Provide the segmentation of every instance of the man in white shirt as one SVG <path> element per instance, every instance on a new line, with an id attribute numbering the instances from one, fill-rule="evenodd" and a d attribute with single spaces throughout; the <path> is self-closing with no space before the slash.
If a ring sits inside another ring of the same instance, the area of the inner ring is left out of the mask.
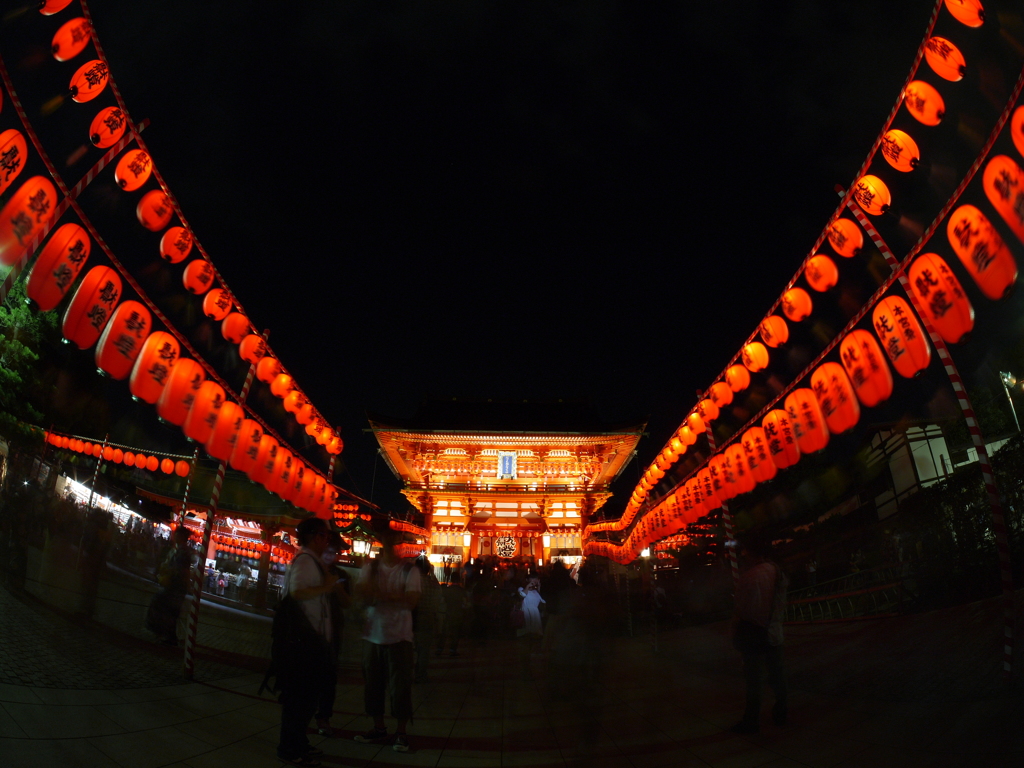
<path id="1" fill-rule="evenodd" d="M 334 670 L 327 655 L 332 634 L 331 595 L 337 588 L 338 578 L 325 570 L 321 564 L 321 557 L 329 542 L 329 528 L 325 519 L 311 518 L 301 522 L 295 529 L 301 548 L 289 565 L 285 579 L 285 594 L 298 603 L 315 635 L 312 642 L 298 651 L 300 658 L 290 659 L 288 672 L 282 680 L 280 700 L 282 707 L 280 737 L 277 754 L 281 760 L 298 766 L 320 766 L 315 757 L 323 752 L 311 746 L 306 735 L 306 729 L 317 708 L 319 692 L 323 687 L 323 676 Z"/>
<path id="2" fill-rule="evenodd" d="M 421 596 L 421 578 L 419 570 L 410 562 L 402 562 L 394 549 L 400 534 L 387 528 L 380 536 L 382 547 L 381 555 L 363 566 L 356 590 L 366 608 L 366 621 L 364 629 L 364 701 L 366 712 L 373 719 L 374 727 L 354 739 L 361 743 L 379 743 L 387 740 L 387 730 L 384 720 L 385 694 L 390 692 L 392 712 L 398 723 L 392 749 L 404 753 L 410 749 L 405 726 L 412 715 L 411 697 L 414 663 L 414 643 L 412 613 Z"/>

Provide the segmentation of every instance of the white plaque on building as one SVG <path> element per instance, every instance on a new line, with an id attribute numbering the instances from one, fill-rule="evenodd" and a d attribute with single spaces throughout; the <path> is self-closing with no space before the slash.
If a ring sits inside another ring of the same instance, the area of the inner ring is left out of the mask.
<path id="1" fill-rule="evenodd" d="M 513 451 L 498 451 L 498 462 L 497 479 L 501 480 L 517 478 L 517 454 Z"/>

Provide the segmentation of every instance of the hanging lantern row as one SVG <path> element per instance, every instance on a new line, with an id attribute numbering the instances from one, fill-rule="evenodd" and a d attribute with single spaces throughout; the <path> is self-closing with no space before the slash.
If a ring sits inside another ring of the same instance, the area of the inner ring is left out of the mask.
<path id="1" fill-rule="evenodd" d="M 598 524 L 590 530 L 624 530 L 632 522 L 650 491 L 685 450 L 693 436 L 703 430 L 732 401 L 732 394 L 749 386 L 749 374 L 765 370 L 770 360 L 768 349 L 784 345 L 790 336 L 787 322 L 804 322 L 813 312 L 813 299 L 804 289 L 794 285 L 784 293 L 779 303 L 785 318 L 770 314 L 759 326 L 761 341 L 751 340 L 739 353 L 742 364 L 729 367 L 722 382 L 715 383 L 645 473 L 619 522 Z M 952 247 L 981 292 L 990 299 L 1003 298 L 1012 288 L 1018 275 L 1015 259 L 985 215 L 974 206 L 964 205 L 952 213 L 946 227 Z M 909 268 L 910 283 L 924 315 L 947 343 L 959 343 L 967 338 L 974 325 L 974 311 L 957 278 L 938 254 L 921 254 Z M 898 297 L 886 297 L 875 309 L 871 324 L 891 364 L 901 376 L 909 378 L 919 374 L 930 362 L 931 351 L 920 325 L 907 303 Z M 1024 173 L 1013 159 L 1000 155 L 989 162 L 985 175 L 986 196 L 1023 243 L 1024 219 L 1013 210 L 1016 199 L 1000 190 L 1024 187 Z M 867 408 L 879 404 L 892 393 L 892 379 L 887 366 L 877 372 L 882 381 L 870 386 L 861 383 L 857 358 L 867 345 L 876 350 L 878 345 L 868 331 L 854 331 L 841 343 L 841 357 L 856 370 L 857 396 Z M 946 110 L 939 91 L 924 81 L 912 81 L 904 91 L 903 102 L 912 116 L 926 127 L 939 124 Z M 916 142 L 907 132 L 892 128 L 883 135 L 879 149 L 887 164 L 899 172 L 911 172 L 919 166 L 922 155 Z M 925 61 L 939 76 L 953 83 L 961 79 L 966 65 L 961 52 L 947 39 L 932 36 L 925 43 Z M 825 236 L 837 256 L 848 259 L 857 255 L 864 246 L 863 232 L 853 219 L 840 217 L 830 224 Z M 875 175 L 864 175 L 854 186 L 853 197 L 868 214 L 879 215 L 887 211 L 893 200 L 886 183 Z M 822 252 L 807 259 L 801 272 L 810 289 L 823 294 L 838 285 L 839 271 L 834 258 Z M 954 18 L 969 26 L 980 26 L 985 16 L 981 4 L 972 0 L 947 0 L 946 5 Z M 1017 108 L 1010 131 L 1018 151 L 1024 154 L 1024 108 Z M 857 417 L 845 412 L 833 414 L 829 427 L 836 434 L 855 424 Z M 823 438 L 812 434 L 803 440 L 808 447 Z M 824 366 L 814 373 L 825 380 Z M 782 457 L 782 463 L 793 461 L 792 457 Z"/>
<path id="2" fill-rule="evenodd" d="M 88 272 L 72 298 L 61 327 L 65 338 L 83 350 L 95 345 L 98 369 L 115 379 L 131 378 L 130 386 L 134 397 L 157 404 L 180 349 L 170 333 L 149 334 L 152 318 L 143 303 L 128 301 L 117 304 L 124 290 L 119 274 L 107 267 L 95 267 Z M 334 456 L 344 449 L 341 439 L 271 356 L 265 341 L 252 328 L 245 314 L 235 310 L 235 301 L 225 287 L 214 287 L 215 269 L 204 257 L 187 263 L 182 278 L 185 289 L 203 296 L 203 314 L 220 323 L 223 338 L 238 345 L 241 358 L 255 365 L 264 361 L 261 379 L 269 383 L 266 372 L 273 368 L 278 390 L 286 408 L 315 440 Z M 27 294 L 44 312 L 55 308 L 74 284 L 90 255 L 91 241 L 83 226 L 67 223 L 51 235 L 31 271 L 26 286 Z M 0 213 L 0 258 L 5 264 L 17 262 L 24 250 L 21 246 L 49 224 L 49 217 L 56 208 L 56 193 L 48 179 L 38 176 L 23 184 Z M 172 264 L 182 262 L 191 254 L 194 238 L 184 226 L 169 227 L 174 217 L 174 205 L 163 188 L 144 192 L 135 209 L 140 224 L 152 232 L 161 232 L 160 255 Z M 115 182 L 127 193 L 141 189 L 153 175 L 153 160 L 144 149 L 126 149 L 114 169 Z M 68 61 L 85 51 L 94 32 L 85 18 L 74 18 L 64 23 L 55 34 L 50 47 L 57 61 Z M 68 85 L 72 100 L 80 103 L 92 100 L 102 92 L 111 76 L 106 64 L 98 58 L 79 66 Z M 111 147 L 126 133 L 128 117 L 120 107 L 101 108 L 89 125 L 89 140 L 99 148 Z M 21 173 L 28 145 L 19 131 L 0 133 L 0 146 L 14 163 L 4 177 L 8 185 Z M 184 431 L 192 440 L 205 431 L 196 418 Z M 61 11 L 67 4 L 47 3 L 42 11 L 48 15 Z M 180 425 L 182 420 L 166 419 Z"/>
<path id="3" fill-rule="evenodd" d="M 105 461 L 155 472 L 159 470 L 165 474 L 175 474 L 183 478 L 190 473 L 192 465 L 189 461 L 176 457 L 160 457 L 117 447 L 109 444 L 105 446 L 101 443 L 82 440 L 78 438 L 51 432 L 44 432 L 44 438 L 47 443 L 63 450 L 68 450 L 101 459 Z"/>

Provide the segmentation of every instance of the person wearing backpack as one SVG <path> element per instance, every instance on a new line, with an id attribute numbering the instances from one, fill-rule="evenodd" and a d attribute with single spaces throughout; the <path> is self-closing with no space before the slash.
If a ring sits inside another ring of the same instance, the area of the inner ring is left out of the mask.
<path id="1" fill-rule="evenodd" d="M 381 555 L 364 565 L 356 588 L 359 602 L 365 609 L 363 673 L 364 677 L 364 701 L 367 715 L 373 718 L 373 728 L 354 737 L 358 743 L 382 743 L 389 739 L 384 719 L 386 694 L 390 693 L 392 714 L 398 722 L 392 746 L 395 751 L 406 752 L 410 749 L 406 726 L 412 715 L 412 688 L 414 668 L 414 640 L 412 614 L 418 603 L 421 593 L 421 573 L 411 562 L 403 562 L 395 550 L 399 534 L 389 528 L 379 534 L 382 545 Z"/>
<path id="2" fill-rule="evenodd" d="M 285 578 L 285 595 L 275 617 L 275 649 L 272 653 L 282 708 L 279 743 L 277 749 L 277 757 L 287 763 L 300 766 L 320 766 L 315 758 L 324 752 L 311 746 L 306 735 L 307 728 L 316 711 L 326 675 L 333 673 L 334 667 L 330 660 L 330 651 L 333 638 L 332 595 L 338 588 L 338 577 L 324 570 L 321 559 L 330 541 L 329 523 L 319 518 L 310 518 L 297 525 L 296 532 L 300 549 L 289 564 Z"/>

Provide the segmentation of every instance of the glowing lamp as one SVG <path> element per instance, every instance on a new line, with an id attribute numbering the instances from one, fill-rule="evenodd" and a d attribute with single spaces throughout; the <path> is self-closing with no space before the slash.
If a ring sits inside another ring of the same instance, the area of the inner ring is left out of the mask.
<path id="1" fill-rule="evenodd" d="M 973 205 L 962 205 L 950 216 L 947 223 L 947 236 L 959 259 L 978 287 L 987 298 L 994 300 L 1002 299 L 1009 293 L 1016 281 L 1018 272 L 1014 257 L 998 232 L 984 214 Z"/>
<path id="2" fill-rule="evenodd" d="M 58 203 L 56 190 L 50 180 L 42 176 L 36 176 L 28 179 L 11 197 L 0 212 L 0 264 L 11 266 L 19 261 L 35 238 L 47 226 L 55 211 Z"/>
<path id="3" fill-rule="evenodd" d="M 184 260 L 190 254 L 193 244 L 193 238 L 190 232 L 182 226 L 176 226 L 168 229 L 160 239 L 160 255 L 164 260 L 175 264 Z"/>
<path id="4" fill-rule="evenodd" d="M 170 198 L 160 189 L 154 189 L 144 194 L 137 205 L 136 210 L 136 216 L 141 225 L 150 231 L 157 232 L 166 228 L 170 222 L 174 213 Z"/>
<path id="5" fill-rule="evenodd" d="M 180 460 L 176 462 L 174 469 L 175 473 L 178 477 L 185 477 L 191 472 L 191 465 L 188 461 Z"/>
<path id="6" fill-rule="evenodd" d="M 135 149 L 125 153 L 120 160 L 115 168 L 115 182 L 125 191 L 135 191 L 144 185 L 152 173 L 152 160 L 145 150 Z"/>
<path id="7" fill-rule="evenodd" d="M 799 388 L 792 391 L 785 400 L 785 409 L 789 416 L 801 454 L 808 454 L 817 452 L 825 448 L 829 441 L 830 435 L 818 402 L 812 390 L 808 388 Z"/>
<path id="8" fill-rule="evenodd" d="M 218 322 L 223 321 L 231 311 L 233 303 L 232 299 L 228 292 L 222 288 L 214 288 L 208 292 L 204 298 L 202 306 L 204 314 L 209 318 Z"/>
<path id="9" fill-rule="evenodd" d="M 905 300 L 897 296 L 889 296 L 882 299 L 873 311 L 872 324 L 875 332 L 892 365 L 900 375 L 906 378 L 914 378 L 929 366 L 931 356 L 931 348 L 923 330 L 914 312 Z"/>
<path id="10" fill-rule="evenodd" d="M 908 274 L 910 286 L 925 321 L 931 325 L 947 343 L 956 344 L 966 340 L 974 325 L 974 311 L 958 280 L 941 257 L 933 253 L 927 253 L 919 256 L 911 266 Z"/>
<path id="11" fill-rule="evenodd" d="M 121 380 L 128 377 L 150 331 L 151 325 L 151 316 L 149 310 L 140 302 L 128 300 L 118 306 L 103 331 L 96 348 L 95 361 L 98 368 L 114 379 Z"/>
<path id="12" fill-rule="evenodd" d="M 890 166 L 901 172 L 908 172 L 914 170 L 920 162 L 920 151 L 915 141 L 904 131 L 893 129 L 884 134 L 879 148 L 884 158 Z"/>
<path id="13" fill-rule="evenodd" d="M 26 285 L 26 293 L 37 305 L 41 311 L 49 311 L 56 307 L 74 282 L 91 253 L 91 241 L 83 227 L 73 223 L 67 223 L 58 228 L 52 235 L 34 264 Z"/>
<path id="14" fill-rule="evenodd" d="M 965 59 L 957 47 L 947 39 L 933 35 L 925 43 L 925 59 L 933 71 L 942 78 L 951 82 L 956 82 L 962 79 L 966 68 Z"/>
<path id="15" fill-rule="evenodd" d="M 772 348 L 776 348 L 788 341 L 789 336 L 787 323 L 783 318 L 777 315 L 770 315 L 762 321 L 759 327 L 759 332 L 765 344 Z"/>
<path id="16" fill-rule="evenodd" d="M 170 333 L 158 331 L 151 334 L 145 341 L 132 369 L 129 385 L 133 397 L 151 404 L 156 403 L 178 358 L 180 350 L 178 342 Z"/>
<path id="17" fill-rule="evenodd" d="M 15 129 L 9 129 L 0 133 L 0 158 L 3 158 L 2 173 L 0 177 L 0 195 L 17 179 L 24 168 L 28 153 L 27 141 L 21 132 Z"/>
<path id="18" fill-rule="evenodd" d="M 221 332 L 224 339 L 235 344 L 240 344 L 245 337 L 249 335 L 250 327 L 249 321 L 244 314 L 237 312 L 231 312 L 222 320 Z M 258 342 L 262 340 L 256 335 L 256 341 Z"/>
<path id="19" fill-rule="evenodd" d="M 839 434 L 852 428 L 858 422 L 860 415 L 860 406 L 852 385 L 843 367 L 838 363 L 826 362 L 814 371 L 811 378 L 811 387 L 817 399 L 830 433 Z"/>
<path id="20" fill-rule="evenodd" d="M 1024 212 L 1020 209 L 1015 191 L 1024 189 L 1024 172 L 1014 160 L 1005 155 L 999 155 L 990 159 L 983 174 L 983 185 L 986 197 L 1020 241 L 1024 244 Z"/>
<path id="21" fill-rule="evenodd" d="M 863 232 L 854 220 L 847 218 L 838 218 L 829 226 L 827 236 L 830 243 L 838 255 L 847 258 L 851 258 L 857 254 L 863 246 L 864 242 Z"/>
<path id="22" fill-rule="evenodd" d="M 122 285 L 121 278 L 112 268 L 97 265 L 90 270 L 80 284 L 66 310 L 62 323 L 62 336 L 80 349 L 87 349 L 96 343 L 112 312 L 121 294 Z"/>
<path id="23" fill-rule="evenodd" d="M 125 133 L 127 123 L 124 113 L 117 107 L 111 106 L 103 109 L 98 112 L 90 124 L 89 137 L 92 144 L 99 148 L 109 148 L 119 141 Z"/>
<path id="24" fill-rule="evenodd" d="M 95 99 L 104 89 L 109 79 L 109 71 L 106 63 L 98 59 L 87 62 L 80 67 L 71 78 L 69 85 L 69 90 L 72 100 L 78 103 L 84 103 Z"/>
<path id="25" fill-rule="evenodd" d="M 159 418 L 173 425 L 180 426 L 184 423 L 197 392 L 205 379 L 205 373 L 200 363 L 188 358 L 179 358 L 175 364 L 157 401 L 157 410 Z"/>
<path id="26" fill-rule="evenodd" d="M 775 467 L 779 469 L 785 469 L 797 463 L 800 458 L 800 451 L 788 413 L 780 409 L 772 409 L 764 418 L 761 425 L 771 460 Z"/>
<path id="27" fill-rule="evenodd" d="M 870 175 L 865 175 L 858 180 L 854 186 L 853 195 L 856 201 L 865 212 L 872 215 L 879 215 L 887 211 L 891 203 L 891 195 L 888 188 L 882 180 L 876 176 Z"/>
<path id="28" fill-rule="evenodd" d="M 747 456 L 749 470 L 757 483 L 767 482 L 777 475 L 777 468 L 772 459 L 769 451 L 767 438 L 763 427 L 758 426 L 748 429 L 743 435 L 742 440 Z"/>
<path id="29" fill-rule="evenodd" d="M 904 92 L 904 103 L 912 116 L 922 124 L 928 126 L 937 126 L 943 118 L 945 113 L 945 106 L 944 101 L 938 91 L 928 83 L 924 81 L 917 80 L 908 84 Z"/>
<path id="30" fill-rule="evenodd" d="M 945 6 L 950 13 L 956 20 L 969 27 L 980 27 L 984 22 L 985 15 L 982 3 L 978 0 L 945 0 Z"/>
<path id="31" fill-rule="evenodd" d="M 809 258 L 804 270 L 804 276 L 811 288 L 818 292 L 825 292 L 836 286 L 839 275 L 837 267 L 833 260 L 826 255 L 820 254 Z"/>
<path id="32" fill-rule="evenodd" d="M 787 318 L 793 322 L 800 322 L 807 318 L 813 311 L 813 302 L 809 294 L 803 288 L 795 287 L 786 291 L 782 297 L 782 304 L 783 312 Z"/>

